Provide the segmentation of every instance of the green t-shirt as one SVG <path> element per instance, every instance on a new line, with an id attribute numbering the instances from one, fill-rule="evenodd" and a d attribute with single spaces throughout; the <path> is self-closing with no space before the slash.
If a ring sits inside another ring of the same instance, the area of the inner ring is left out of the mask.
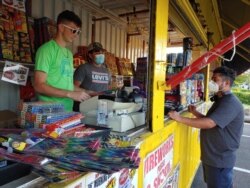
<path id="1" fill-rule="evenodd" d="M 73 56 L 71 52 L 71 51 L 66 48 L 61 47 L 53 40 L 50 41 L 42 45 L 38 50 L 36 54 L 35 65 L 35 70 L 44 72 L 47 74 L 47 78 L 46 83 L 51 86 L 57 88 L 66 90 L 73 91 L 74 87 L 73 82 Z M 73 105 L 73 100 L 69 98 L 63 98 L 47 96 L 42 94 L 38 94 L 38 99 L 42 101 L 51 101 L 58 102 L 64 104 L 66 110 L 68 111 L 72 111 Z"/>

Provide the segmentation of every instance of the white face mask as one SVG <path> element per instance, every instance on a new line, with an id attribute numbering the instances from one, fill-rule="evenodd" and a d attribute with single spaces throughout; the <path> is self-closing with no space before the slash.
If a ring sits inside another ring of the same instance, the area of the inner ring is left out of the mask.
<path id="1" fill-rule="evenodd" d="M 210 94 L 214 94 L 218 92 L 219 90 L 219 85 L 215 82 L 211 80 L 208 85 L 209 92 Z"/>

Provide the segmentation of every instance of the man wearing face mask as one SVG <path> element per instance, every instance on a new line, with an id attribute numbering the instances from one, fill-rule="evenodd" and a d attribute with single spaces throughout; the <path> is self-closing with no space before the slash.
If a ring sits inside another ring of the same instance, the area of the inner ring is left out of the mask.
<path id="1" fill-rule="evenodd" d="M 105 91 L 109 89 L 109 85 L 111 80 L 111 76 L 108 70 L 104 64 L 105 60 L 105 56 L 104 51 L 102 44 L 101 44 L 97 42 L 94 42 L 88 45 L 88 61 L 84 64 L 80 65 L 76 70 L 74 74 L 74 82 L 75 86 L 82 88 L 90 95 L 95 95 L 99 92 Z M 79 111 L 79 102 L 75 102 L 74 105 L 74 111 Z"/>
<path id="2" fill-rule="evenodd" d="M 240 140 L 242 134 L 244 119 L 244 113 L 242 104 L 238 99 L 231 91 L 231 87 L 234 81 L 236 75 L 233 70 L 223 66 L 215 69 L 212 77 L 213 83 L 208 84 L 214 94 L 214 102 L 206 115 L 204 115 L 197 111 L 194 105 L 189 106 L 189 110 L 196 118 L 189 118 L 180 116 L 177 112 L 173 111 L 169 112 L 168 116 L 172 119 L 192 127 L 199 128 L 201 129 L 200 135 L 201 143 L 201 159 L 203 167 L 204 179 L 207 184 L 208 188 L 229 188 L 233 187 L 233 169 L 236 159 L 236 150 L 239 148 Z"/>

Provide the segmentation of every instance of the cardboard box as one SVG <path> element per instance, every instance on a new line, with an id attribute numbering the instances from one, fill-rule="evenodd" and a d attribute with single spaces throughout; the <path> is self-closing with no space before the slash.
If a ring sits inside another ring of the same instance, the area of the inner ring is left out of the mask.
<path id="1" fill-rule="evenodd" d="M 0 128 L 15 128 L 17 124 L 18 117 L 16 113 L 12 111 L 8 110 L 3 110 L 1 111 L 0 112 Z"/>

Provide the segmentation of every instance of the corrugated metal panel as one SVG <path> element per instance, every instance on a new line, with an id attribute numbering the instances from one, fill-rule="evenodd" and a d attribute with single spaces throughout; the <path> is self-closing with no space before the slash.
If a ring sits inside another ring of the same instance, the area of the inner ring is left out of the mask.
<path id="1" fill-rule="evenodd" d="M 2 81 L 1 79 L 0 81 L 0 110 L 7 110 L 7 109 L 15 112 L 17 111 L 17 107 L 19 102 L 19 86 L 17 85 Z M 0 73 L 0 78 L 2 77 L 2 73 Z"/>
<path id="2" fill-rule="evenodd" d="M 77 50 L 77 46 L 82 45 L 87 45 L 91 42 L 92 34 L 92 15 L 86 10 L 81 6 L 77 6 L 76 4 L 72 4 L 71 1 L 63 0 L 65 1 L 59 0 L 33 0 L 32 3 L 32 16 L 36 18 L 47 17 L 56 20 L 58 14 L 62 11 L 67 9 L 74 11 L 78 15 L 79 15 L 83 23 L 82 28 L 82 32 L 78 40 L 76 40 L 68 47 L 75 53 Z M 105 20 L 101 21 L 95 21 L 95 35 L 94 37 L 96 42 L 101 42 L 106 50 L 114 54 L 118 57 L 126 57 L 126 45 L 127 37 L 125 29 L 123 29 L 111 24 L 109 20 Z M 142 48 L 142 40 L 140 36 L 132 36 L 131 39 L 132 43 L 129 44 L 129 52 L 128 57 L 134 62 L 137 57 L 141 56 L 140 51 Z"/>
<path id="3" fill-rule="evenodd" d="M 132 61 L 130 62 L 136 63 L 137 58 L 140 57 L 146 57 L 147 55 L 147 51 L 146 53 L 145 51 L 143 55 L 143 39 L 140 35 L 136 36 L 130 36 L 129 40 L 128 49 L 128 58 Z"/>
<path id="4" fill-rule="evenodd" d="M 78 15 L 79 15 L 83 23 L 82 28 L 82 32 L 78 39 L 73 42 L 70 47 L 70 48 L 74 54 L 77 50 L 77 45 L 87 45 L 91 42 L 92 34 L 92 15 L 86 10 L 82 6 L 72 5 L 71 1 L 63 0 L 32 0 L 32 17 L 36 18 L 47 17 L 51 19 L 56 21 L 57 15 L 64 10 L 68 9 L 74 11 Z M 141 37 L 135 36 L 131 37 L 128 53 L 128 55 L 126 51 L 127 39 L 127 34 L 125 29 L 121 28 L 110 23 L 110 19 L 96 22 L 96 28 L 95 39 L 103 44 L 104 48 L 111 53 L 115 54 L 115 56 L 124 58 L 127 57 L 132 61 L 130 62 L 136 62 L 136 58 L 141 56 L 140 51 L 142 51 L 142 41 Z M 1 81 L 0 84 L 0 109 L 9 109 L 15 111 L 19 100 L 19 86 Z"/>
<path id="5" fill-rule="evenodd" d="M 60 10 L 56 7 L 58 6 L 54 7 L 54 2 L 50 0 L 44 0 L 43 5 L 44 9 L 43 10 L 43 15 L 45 15 L 50 18 L 54 19 L 54 16 L 55 10 Z M 45 5 L 49 5 L 51 6 L 46 6 L 45 8 Z M 57 2 L 58 4 L 61 2 Z"/>
<path id="6" fill-rule="evenodd" d="M 105 46 L 107 51 L 111 52 L 111 42 L 112 38 L 111 31 L 112 25 L 109 23 L 107 23 L 107 27 L 106 30 L 107 28 L 106 37 L 106 45 Z"/>
<path id="7" fill-rule="evenodd" d="M 77 50 L 78 45 L 87 45 L 91 42 L 92 24 L 92 15 L 91 15 L 84 9 L 80 6 L 74 5 L 69 1 L 56 0 L 50 1 L 52 0 L 35 0 L 37 1 L 32 1 L 32 17 L 36 18 L 47 17 L 51 19 L 56 21 L 56 19 L 59 13 L 67 9 L 75 12 L 81 19 L 83 24 L 82 27 L 82 32 L 78 39 L 73 42 L 69 47 L 72 51 L 74 54 Z M 45 6 L 46 3 L 46 8 Z"/>
<path id="8" fill-rule="evenodd" d="M 111 28 L 111 36 L 110 40 L 111 38 L 110 44 L 111 42 L 111 50 L 110 48 L 111 51 L 110 52 L 116 55 L 115 48 L 115 40 L 114 40 L 116 36 L 116 31 L 115 26 L 112 25 Z"/>
<path id="9" fill-rule="evenodd" d="M 126 32 L 125 31 L 121 31 L 121 42 L 120 46 L 121 48 L 120 47 L 121 54 L 121 58 L 125 58 L 126 56 Z"/>
<path id="10" fill-rule="evenodd" d="M 107 29 L 106 28 L 107 22 L 102 21 L 100 24 L 101 30 L 99 31 L 101 31 L 100 35 L 100 39 L 101 45 L 102 43 L 105 47 L 107 43 L 106 42 L 106 35 Z"/>

